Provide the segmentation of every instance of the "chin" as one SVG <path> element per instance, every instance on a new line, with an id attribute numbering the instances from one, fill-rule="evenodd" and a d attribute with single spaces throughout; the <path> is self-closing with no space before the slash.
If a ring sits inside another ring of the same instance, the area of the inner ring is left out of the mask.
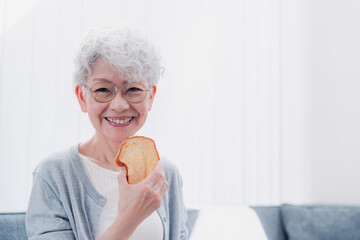
<path id="1" fill-rule="evenodd" d="M 122 141 L 128 137 L 132 136 L 136 133 L 129 134 L 131 133 L 127 134 L 115 135 L 114 137 L 114 135 L 110 137 L 108 137 L 109 140 L 113 142 L 117 142 L 117 143 L 121 144 Z"/>

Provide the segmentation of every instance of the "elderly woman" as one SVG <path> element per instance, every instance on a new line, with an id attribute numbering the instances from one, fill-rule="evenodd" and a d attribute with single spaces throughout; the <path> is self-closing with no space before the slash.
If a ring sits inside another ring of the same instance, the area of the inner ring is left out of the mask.
<path id="1" fill-rule="evenodd" d="M 126 169 L 117 167 L 114 163 L 121 142 L 126 138 L 135 134 L 144 124 L 153 103 L 160 72 L 159 58 L 151 44 L 136 33 L 128 29 L 91 30 L 82 43 L 76 56 L 74 78 L 75 92 L 82 111 L 88 114 L 89 119 L 95 129 L 95 134 L 88 140 L 61 152 L 52 155 L 40 163 L 34 172 L 34 181 L 27 212 L 26 221 L 27 232 L 30 239 L 129 239 L 133 240 L 187 239 L 186 214 L 182 196 L 182 182 L 178 170 L 174 165 L 162 158 L 152 173 L 140 183 L 133 185 L 127 184 Z"/>

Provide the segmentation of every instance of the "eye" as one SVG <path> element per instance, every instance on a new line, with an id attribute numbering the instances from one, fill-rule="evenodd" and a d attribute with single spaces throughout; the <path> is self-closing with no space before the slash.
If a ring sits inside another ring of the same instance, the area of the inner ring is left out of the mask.
<path id="1" fill-rule="evenodd" d="M 131 87 L 129 88 L 128 88 L 126 92 L 133 92 L 144 91 L 142 89 L 135 87 Z"/>
<path id="2" fill-rule="evenodd" d="M 105 92 L 103 93 L 112 92 L 107 88 L 97 88 L 99 89 L 95 89 L 94 92 Z"/>

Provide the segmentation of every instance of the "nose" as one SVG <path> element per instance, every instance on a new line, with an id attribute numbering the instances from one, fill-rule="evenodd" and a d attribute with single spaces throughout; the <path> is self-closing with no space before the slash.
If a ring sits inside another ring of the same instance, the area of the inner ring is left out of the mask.
<path id="1" fill-rule="evenodd" d="M 124 110 L 129 108 L 130 106 L 127 100 L 126 100 L 121 92 L 122 91 L 118 91 L 115 96 L 110 103 L 110 107 L 112 111 L 113 110 L 120 112 Z"/>

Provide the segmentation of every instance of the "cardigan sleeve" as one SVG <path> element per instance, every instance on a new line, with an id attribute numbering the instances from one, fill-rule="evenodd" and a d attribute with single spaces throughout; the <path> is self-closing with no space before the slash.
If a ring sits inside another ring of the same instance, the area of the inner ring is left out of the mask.
<path id="1" fill-rule="evenodd" d="M 54 190 L 40 175 L 35 173 L 34 176 L 34 180 L 26 215 L 26 228 L 29 239 L 33 240 L 44 239 L 75 239 L 71 226 L 59 197 Z"/>
<path id="2" fill-rule="evenodd" d="M 187 210 L 184 203 L 183 199 L 182 186 L 183 185 L 182 178 L 180 174 L 178 174 L 178 176 L 180 184 L 180 194 L 179 192 L 180 198 L 180 208 L 182 213 L 181 214 L 181 222 L 180 239 L 183 240 L 187 240 L 189 236 L 188 235 L 188 230 L 186 226 L 187 216 Z"/>
<path id="3" fill-rule="evenodd" d="M 167 193 L 166 202 L 168 210 L 169 222 L 168 220 L 169 228 L 169 239 L 176 239 L 185 240 L 189 238 L 188 234 L 188 230 L 186 226 L 187 214 L 187 210 L 184 202 L 182 188 L 183 183 L 182 178 L 178 169 L 174 164 L 166 159 L 162 159 L 163 166 L 165 173 L 169 186 Z"/>

